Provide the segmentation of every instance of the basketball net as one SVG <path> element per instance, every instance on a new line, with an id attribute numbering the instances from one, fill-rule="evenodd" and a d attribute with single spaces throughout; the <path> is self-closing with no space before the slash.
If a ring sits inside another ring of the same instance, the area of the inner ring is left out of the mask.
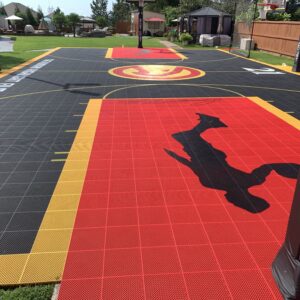
<path id="1" fill-rule="evenodd" d="M 139 7 L 144 7 L 144 0 L 139 0 Z"/>

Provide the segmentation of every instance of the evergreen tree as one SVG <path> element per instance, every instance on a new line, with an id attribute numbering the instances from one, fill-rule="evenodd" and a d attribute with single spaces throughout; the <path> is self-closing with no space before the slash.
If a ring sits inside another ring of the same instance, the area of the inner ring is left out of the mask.
<path id="1" fill-rule="evenodd" d="M 24 29 L 24 28 L 28 23 L 29 25 L 29 23 L 28 19 L 27 14 L 21 12 L 19 8 L 17 6 L 15 10 L 15 15 L 23 19 L 19 21 L 14 22 L 17 29 L 25 30 Z"/>
<path id="2" fill-rule="evenodd" d="M 71 13 L 71 14 L 67 16 L 67 20 L 70 25 L 72 27 L 72 31 L 75 38 L 76 35 L 76 26 L 80 21 L 80 17 L 79 15 L 75 13 Z"/>
<path id="3" fill-rule="evenodd" d="M 26 10 L 26 14 L 28 23 L 26 24 L 29 24 L 33 26 L 37 26 L 38 25 L 37 21 L 34 17 L 30 8 L 27 8 Z"/>
<path id="4" fill-rule="evenodd" d="M 63 12 L 58 8 L 54 11 L 53 16 L 53 22 L 56 27 L 57 28 L 59 32 L 61 32 L 66 24 L 67 20 Z"/>
<path id="5" fill-rule="evenodd" d="M 42 10 L 41 6 L 39 6 L 37 11 L 37 15 L 38 21 L 42 21 L 40 20 L 44 18 L 44 14 Z"/>
<path id="6" fill-rule="evenodd" d="M 2 15 L 6 16 L 6 11 L 5 11 L 3 2 L 0 2 L 0 15 Z"/>
<path id="7" fill-rule="evenodd" d="M 92 14 L 93 18 L 97 19 L 96 18 L 96 17 L 101 16 L 107 18 L 108 18 L 107 10 L 108 0 L 93 0 L 90 6 L 91 6 Z"/>
<path id="8" fill-rule="evenodd" d="M 111 13 L 111 20 L 113 25 L 114 25 L 119 21 L 126 21 L 130 20 L 130 15 L 131 9 L 130 4 L 127 3 L 126 0 L 117 0 L 117 2 L 113 4 L 113 9 Z"/>

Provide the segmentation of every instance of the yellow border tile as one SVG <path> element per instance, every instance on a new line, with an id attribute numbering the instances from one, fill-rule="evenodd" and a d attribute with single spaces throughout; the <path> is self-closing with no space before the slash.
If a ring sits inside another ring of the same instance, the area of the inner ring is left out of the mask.
<path id="1" fill-rule="evenodd" d="M 106 53 L 105 58 L 109 59 L 112 58 L 113 50 L 113 48 L 108 48 L 107 52 Z"/>
<path id="2" fill-rule="evenodd" d="M 102 100 L 91 99 L 89 102 L 67 159 L 51 199 L 30 253 L 26 254 L 4 255 L 0 255 L 0 285 L 11 285 L 60 281 L 63 272 L 75 220 L 90 156 L 102 103 Z M 70 179 L 70 170 L 73 170 L 73 174 L 77 173 L 72 182 L 65 179 Z M 78 161 L 72 159 L 77 159 L 84 153 L 82 160 Z M 83 138 L 86 143 L 80 143 Z"/>
<path id="3" fill-rule="evenodd" d="M 180 58 L 183 60 L 187 60 L 189 58 L 184 55 L 180 53 L 174 49 L 172 48 L 168 48 L 168 50 L 174 53 Z"/>
<path id="4" fill-rule="evenodd" d="M 271 113 L 281 119 L 285 121 L 285 122 L 299 130 L 300 130 L 300 121 L 294 117 L 286 113 L 267 102 L 262 99 L 258 97 L 246 97 L 253 102 Z"/>

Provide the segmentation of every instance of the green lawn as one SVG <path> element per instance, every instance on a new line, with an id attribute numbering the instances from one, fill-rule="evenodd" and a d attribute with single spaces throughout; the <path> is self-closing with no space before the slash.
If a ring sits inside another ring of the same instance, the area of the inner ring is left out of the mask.
<path id="1" fill-rule="evenodd" d="M 97 47 L 102 48 L 119 47 L 123 46 L 128 47 L 136 47 L 138 42 L 136 37 L 114 37 L 116 36 L 101 38 L 77 38 L 55 37 L 47 36 L 43 37 L 37 36 L 18 36 L 16 41 L 14 45 L 14 52 L 8 53 L 0 53 L 0 63 L 2 70 L 8 69 L 13 67 L 39 55 L 44 52 L 29 52 L 32 50 L 38 50 L 49 49 L 59 47 Z M 164 47 L 159 41 L 159 39 L 155 38 L 144 37 L 143 42 L 144 47 Z"/>
<path id="2" fill-rule="evenodd" d="M 256 60 L 264 62 L 269 64 L 276 65 L 281 65 L 284 63 L 289 66 L 293 66 L 294 60 L 291 58 L 283 56 L 279 56 L 268 53 L 261 51 L 251 51 L 250 58 L 256 59 Z"/>
<path id="3" fill-rule="evenodd" d="M 52 296 L 53 293 L 54 285 L 38 285 L 36 286 L 30 286 L 20 287 L 13 289 L 0 289 L 0 299 L 3 300 L 50 300 Z"/>

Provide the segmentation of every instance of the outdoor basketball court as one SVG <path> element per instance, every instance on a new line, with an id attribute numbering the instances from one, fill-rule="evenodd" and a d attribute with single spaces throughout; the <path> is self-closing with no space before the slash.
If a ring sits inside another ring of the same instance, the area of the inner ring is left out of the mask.
<path id="1" fill-rule="evenodd" d="M 300 83 L 300 76 L 217 50 L 185 50 L 180 53 L 170 49 L 76 49 L 66 48 L 53 51 L 12 74 L 0 79 L 0 184 L 0 285 L 12 285 L 51 282 L 62 282 L 58 299 L 282 299 L 271 275 L 271 264 L 283 241 L 300 163 Z"/>

